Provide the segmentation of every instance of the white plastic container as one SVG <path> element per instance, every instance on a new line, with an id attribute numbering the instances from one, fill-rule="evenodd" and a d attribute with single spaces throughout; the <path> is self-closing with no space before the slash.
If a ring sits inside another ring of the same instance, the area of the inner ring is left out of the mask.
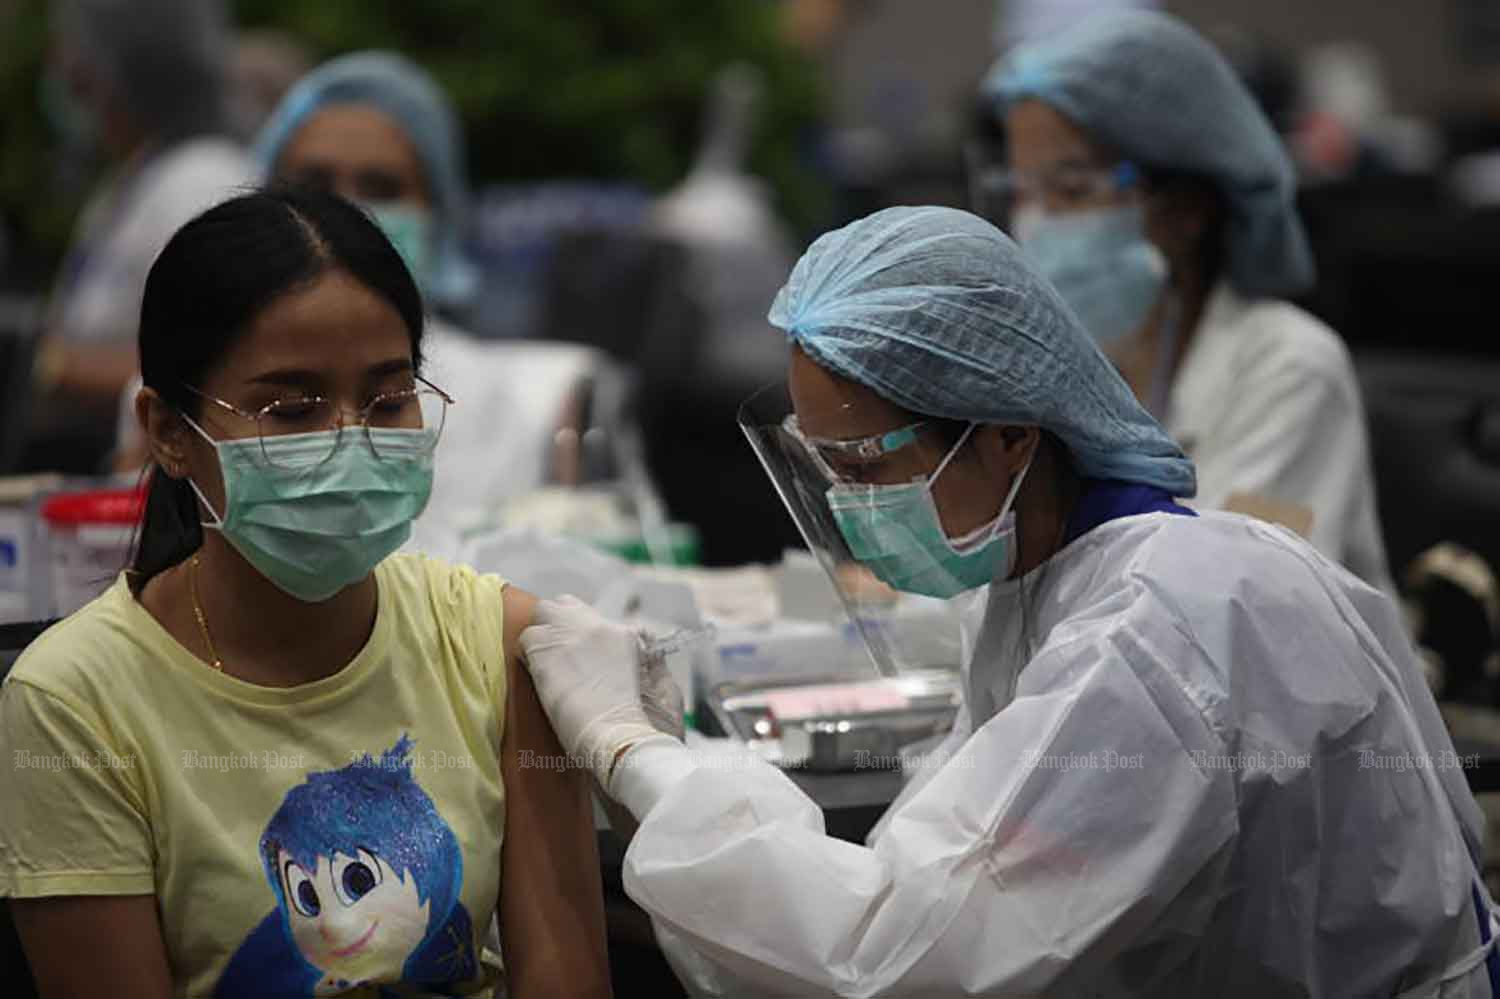
<path id="1" fill-rule="evenodd" d="M 0 623 L 28 621 L 48 616 L 51 605 L 51 588 L 44 542 L 37 509 L 43 497 L 61 486 L 63 480 L 57 474 L 0 478 Z"/>
<path id="2" fill-rule="evenodd" d="M 46 614 L 58 616 L 70 614 L 96 597 L 112 584 L 127 563 L 134 534 L 144 506 L 144 495 L 135 489 L 108 489 L 83 492 L 61 493 L 48 498 L 41 506 L 41 518 L 46 530 L 51 586 L 51 605 Z"/>

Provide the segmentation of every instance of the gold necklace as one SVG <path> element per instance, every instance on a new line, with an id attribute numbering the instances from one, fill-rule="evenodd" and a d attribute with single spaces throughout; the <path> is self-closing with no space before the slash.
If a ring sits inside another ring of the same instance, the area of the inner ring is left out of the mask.
<path id="1" fill-rule="evenodd" d="M 211 666 L 223 673 L 223 663 L 217 652 L 207 626 L 206 619 L 198 594 L 197 579 L 199 567 L 199 555 L 195 552 L 191 558 L 190 565 L 189 583 L 190 593 L 196 618 L 201 634 L 211 658 Z"/>

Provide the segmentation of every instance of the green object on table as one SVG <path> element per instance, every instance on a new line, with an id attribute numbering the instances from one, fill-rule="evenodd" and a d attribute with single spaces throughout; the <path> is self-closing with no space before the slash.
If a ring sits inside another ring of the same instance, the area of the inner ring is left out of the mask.
<path id="1" fill-rule="evenodd" d="M 697 566 L 701 559 L 701 544 L 698 532 L 691 524 L 673 523 L 665 527 L 668 564 L 680 566 Z M 642 535 L 604 537 L 598 536 L 583 538 L 587 543 L 636 564 L 651 564 L 657 561 Z"/>

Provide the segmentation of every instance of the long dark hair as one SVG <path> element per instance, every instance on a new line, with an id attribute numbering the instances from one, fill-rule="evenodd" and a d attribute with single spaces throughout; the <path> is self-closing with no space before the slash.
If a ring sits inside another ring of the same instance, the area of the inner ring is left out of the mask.
<path id="1" fill-rule="evenodd" d="M 375 224 L 357 207 L 330 193 L 287 187 L 275 187 L 238 196 L 199 215 L 176 232 L 155 261 L 145 283 L 139 328 L 139 351 L 143 382 L 177 410 L 198 419 L 201 401 L 189 391 L 268 306 L 284 295 L 310 285 L 327 272 L 341 269 L 393 306 L 401 316 L 410 334 L 414 367 L 420 369 L 423 320 L 420 293 L 400 257 Z M 147 469 L 148 493 L 131 563 L 132 585 L 138 589 L 154 575 L 186 559 L 203 542 L 198 503 L 187 479 L 173 479 L 154 463 Z"/>

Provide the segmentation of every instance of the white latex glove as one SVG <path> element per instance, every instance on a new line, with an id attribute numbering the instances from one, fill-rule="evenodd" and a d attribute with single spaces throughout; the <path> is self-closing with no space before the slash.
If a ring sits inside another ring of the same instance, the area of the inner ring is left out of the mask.
<path id="1" fill-rule="evenodd" d="M 635 630 L 607 619 L 575 597 L 563 597 L 555 601 L 541 601 L 536 608 L 533 624 L 522 632 L 520 641 L 539 699 L 561 743 L 571 756 L 585 762 L 607 793 L 616 764 L 628 748 L 645 739 L 662 737 L 643 709 L 638 676 L 642 668 L 641 641 Z"/>

